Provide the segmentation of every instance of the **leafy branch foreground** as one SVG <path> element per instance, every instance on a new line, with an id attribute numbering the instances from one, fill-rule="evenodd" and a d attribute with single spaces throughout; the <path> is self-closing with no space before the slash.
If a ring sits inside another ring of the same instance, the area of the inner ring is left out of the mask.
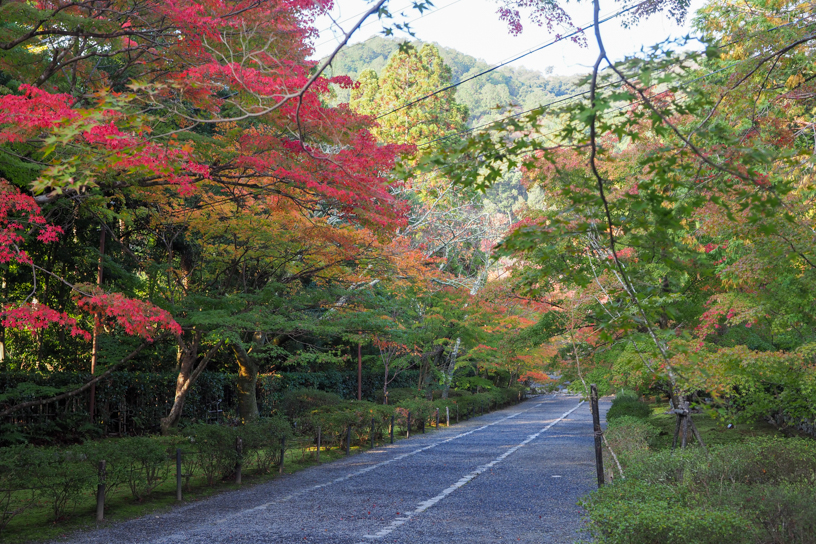
<path id="1" fill-rule="evenodd" d="M 183 492 L 187 501 L 209 495 L 213 490 L 234 488 L 238 472 L 258 481 L 277 472 L 292 472 L 318 461 L 317 429 L 321 436 L 320 461 L 328 461 L 344 456 L 347 436 L 351 439 L 349 446 L 359 451 L 373 442 L 380 445 L 388 442 L 391 420 L 393 416 L 395 439 L 430 428 L 435 424 L 438 409 L 444 426 L 447 407 L 453 424 L 486 410 L 494 410 L 524 399 L 524 388 L 514 387 L 435 401 L 418 398 L 406 399 L 395 405 L 389 406 L 363 401 L 341 401 L 337 395 L 311 390 L 291 391 L 282 404 L 289 417 L 282 415 L 239 426 L 198 424 L 189 426 L 176 435 L 106 439 L 69 447 L 36 447 L 20 445 L 0 449 L 0 534 L 5 542 L 25 542 L 53 537 L 67 529 L 87 526 L 92 519 L 98 486 L 104 485 L 106 497 L 106 517 L 127 518 L 172 504 L 176 490 L 176 450 L 181 451 Z M 105 478 L 101 479 L 98 467 L 103 459 L 106 463 Z"/>

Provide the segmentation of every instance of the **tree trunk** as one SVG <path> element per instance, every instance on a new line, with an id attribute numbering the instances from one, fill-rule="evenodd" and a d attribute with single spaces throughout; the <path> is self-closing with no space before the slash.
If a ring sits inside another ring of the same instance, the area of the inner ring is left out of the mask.
<path id="1" fill-rule="evenodd" d="M 661 311 L 658 322 L 658 325 L 661 330 L 667 329 L 669 324 L 669 319 L 668 315 L 665 310 L 665 308 L 661 307 Z M 670 293 L 670 286 L 668 276 L 664 275 L 661 282 L 661 290 L 664 295 Z"/>
<path id="2" fill-rule="evenodd" d="M 388 379 L 390 364 L 385 362 L 384 366 L 385 370 L 384 371 L 383 396 L 383 402 L 386 406 L 388 403 L 387 389 L 389 381 Z"/>
<path id="3" fill-rule="evenodd" d="M 357 400 L 360 401 L 362 400 L 362 368 L 361 343 L 358 343 L 358 358 L 357 381 Z"/>
<path id="4" fill-rule="evenodd" d="M 177 378 L 175 397 L 173 406 L 167 416 L 161 419 L 160 424 L 162 435 L 170 434 L 171 429 L 175 428 L 180 420 L 187 394 L 206 367 L 209 361 L 223 344 L 223 340 L 211 348 L 195 368 L 193 368 L 198 358 L 198 352 L 202 335 L 200 332 L 195 332 L 191 342 L 188 346 L 179 337 L 179 349 L 180 353 L 179 364 L 179 374 Z"/>
<path id="5" fill-rule="evenodd" d="M 233 342 L 232 347 L 239 369 L 237 381 L 238 405 L 239 416 L 243 424 L 245 423 L 259 419 L 259 413 L 256 396 L 256 387 L 258 376 L 258 366 L 254 358 L 249 355 L 242 345 Z M 253 339 L 256 344 L 262 345 L 264 336 L 260 333 L 255 333 Z"/>
<path id="6" fill-rule="evenodd" d="M 101 329 L 101 320 L 98 312 L 94 314 L 94 322 L 90 371 L 92 377 L 95 374 L 98 358 L 99 347 L 98 342 Z M 97 288 L 101 290 L 103 278 L 104 266 L 105 238 L 105 228 L 103 224 L 100 233 L 97 284 Z M 91 387 L 89 398 L 89 411 L 91 423 L 95 420 L 95 408 L 96 384 L 94 383 Z"/>
<path id="7" fill-rule="evenodd" d="M 441 397 L 444 399 L 448 398 L 449 391 L 455 369 L 456 362 L 461 342 L 461 338 L 457 338 L 452 352 L 449 357 L 449 362 L 445 377 L 445 382 Z"/>

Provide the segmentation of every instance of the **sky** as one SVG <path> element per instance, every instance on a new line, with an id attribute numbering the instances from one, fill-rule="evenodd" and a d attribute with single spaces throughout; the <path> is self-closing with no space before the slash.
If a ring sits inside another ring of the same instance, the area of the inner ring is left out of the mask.
<path id="1" fill-rule="evenodd" d="M 434 0 L 434 8 L 420 17 L 419 12 L 410 8 L 412 0 L 389 0 L 389 10 L 396 15 L 395 21 L 402 22 L 408 21 L 418 39 L 450 47 L 493 64 L 497 64 L 551 41 L 555 37 L 546 30 L 531 23 L 524 24 L 524 32 L 518 36 L 511 36 L 496 12 L 498 5 L 495 0 Z M 690 31 L 690 22 L 678 25 L 666 15 L 658 14 L 628 29 L 622 27 L 618 18 L 601 25 L 603 42 L 611 59 L 618 60 L 637 53 L 640 49 L 669 38 L 687 35 Z M 511 64 L 541 71 L 550 66 L 557 75 L 569 75 L 588 72 L 594 63 L 597 53 L 594 35 L 587 35 L 588 47 L 582 47 L 566 39 Z M 312 58 L 322 58 L 333 51 L 342 35 L 332 20 L 348 31 L 371 4 L 363 0 L 335 0 L 332 17 L 323 16 L 314 23 L 321 35 L 315 42 L 316 51 Z M 583 1 L 577 4 L 573 1 L 563 5 L 576 25 L 583 28 L 589 27 L 592 20 L 592 2 Z M 377 35 L 381 35 L 382 24 L 374 15 L 350 40 L 351 45 Z M 613 14 L 621 9 L 621 4 L 610 0 L 601 0 L 601 17 Z M 703 6 L 703 0 L 692 0 L 690 15 Z M 395 33 L 399 38 L 411 39 L 407 34 Z"/>

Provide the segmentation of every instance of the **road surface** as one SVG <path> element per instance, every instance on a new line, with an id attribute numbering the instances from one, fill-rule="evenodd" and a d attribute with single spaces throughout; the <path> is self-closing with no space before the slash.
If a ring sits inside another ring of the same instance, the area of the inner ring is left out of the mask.
<path id="1" fill-rule="evenodd" d="M 227 544 L 307 543 L 344 544 L 377 543 L 429 544 L 518 542 L 529 543 L 570 543 L 580 538 L 581 512 L 575 501 L 596 486 L 590 405 L 574 396 L 547 395 L 443 429 L 289 475 L 267 482 L 153 515 L 77 534 L 59 542 L 106 544 Z M 601 400 L 601 414 L 605 413 L 609 403 Z"/>

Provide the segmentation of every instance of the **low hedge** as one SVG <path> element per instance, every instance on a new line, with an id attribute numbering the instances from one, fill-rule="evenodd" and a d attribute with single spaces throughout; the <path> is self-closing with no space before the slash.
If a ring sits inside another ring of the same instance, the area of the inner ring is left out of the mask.
<path id="1" fill-rule="evenodd" d="M 808 439 L 751 438 L 741 443 L 712 447 L 708 457 L 695 450 L 650 452 L 627 464 L 626 480 L 616 480 L 594 492 L 581 503 L 587 511 L 590 533 L 598 544 L 636 544 L 671 542 L 759 544 L 770 542 L 816 544 L 816 452 L 816 442 Z"/>
<path id="2" fill-rule="evenodd" d="M 177 374 L 119 371 L 99 383 L 96 388 L 96 422 L 92 424 L 88 413 L 89 397 L 85 394 L 56 403 L 20 410 L 0 423 L 0 446 L 24 443 L 43 445 L 69 444 L 111 435 L 122 436 L 158 433 L 160 419 L 167 415 L 173 403 Z M 288 391 L 306 389 L 317 390 L 344 399 L 356 398 L 357 392 L 357 372 L 286 373 L 263 375 L 259 377 L 256 394 L 261 415 L 271 416 L 281 405 Z M 189 392 L 184 405 L 182 424 L 211 423 L 237 411 L 237 399 L 235 393 L 236 374 L 204 371 Z M 91 378 L 89 374 L 61 372 L 42 374 L 7 372 L 0 374 L 0 393 L 3 397 L 0 407 L 72 389 Z M 378 372 L 363 372 L 362 391 L 364 399 L 375 400 L 382 389 L 382 375 Z M 407 371 L 400 374 L 392 384 L 397 388 L 406 387 L 417 382 L 417 371 Z"/>
<path id="3" fill-rule="evenodd" d="M 620 417 L 631 417 L 643 419 L 647 418 L 651 415 L 652 409 L 648 404 L 640 401 L 636 393 L 626 391 L 620 391 L 612 401 L 611 407 L 606 414 L 607 421 L 612 421 Z"/>
<path id="4" fill-rule="evenodd" d="M 200 423 L 186 426 L 173 436 L 142 436 L 90 441 L 83 444 L 65 447 L 45 447 L 18 445 L 0 448 L 0 535 L 11 519 L 32 507 L 49 507 L 55 522 L 71 515 L 79 503 L 88 506 L 100 481 L 98 471 L 100 461 L 106 460 L 105 494 L 128 488 L 134 501 L 145 501 L 161 485 L 175 478 L 175 452 L 181 450 L 183 483 L 189 490 L 193 476 L 200 476 L 211 486 L 232 475 L 240 462 L 243 472 L 268 473 L 281 462 L 280 449 L 310 451 L 315 443 L 316 429 L 320 427 L 323 447 L 343 447 L 350 426 L 353 445 L 368 445 L 372 438 L 380 442 L 387 440 L 393 416 L 396 432 L 406 431 L 410 412 L 412 432 L 434 422 L 438 409 L 441 423 L 447 407 L 454 422 L 457 412 L 463 419 L 471 408 L 478 414 L 480 407 L 494 409 L 523 399 L 523 387 L 507 389 L 432 401 L 422 398 L 407 398 L 396 405 L 384 405 L 366 401 L 339 401 L 335 395 L 309 390 L 292 391 L 284 405 L 293 417 L 275 416 L 242 426 L 217 425 Z M 236 444 L 239 438 L 242 444 L 240 455 Z"/>
<path id="5" fill-rule="evenodd" d="M 149 497 L 158 486 L 174 476 L 176 448 L 182 450 L 183 470 L 188 485 L 193 474 L 204 475 L 210 486 L 233 473 L 239 460 L 243 466 L 258 472 L 268 472 L 272 465 L 279 463 L 281 439 L 292 435 L 289 423 L 284 418 L 268 418 L 246 426 L 238 427 L 202 424 L 188 427 L 183 434 L 167 437 L 133 437 L 90 442 L 66 448 L 23 445 L 0 448 L 0 533 L 12 518 L 38 503 L 48 506 L 56 522 L 71 514 L 80 501 L 88 502 L 88 497 L 94 496 L 99 482 L 99 461 L 106 461 L 105 487 L 107 495 L 122 487 L 128 488 L 134 500 L 142 501 Z M 240 459 L 236 447 L 239 436 L 243 446 Z"/>

